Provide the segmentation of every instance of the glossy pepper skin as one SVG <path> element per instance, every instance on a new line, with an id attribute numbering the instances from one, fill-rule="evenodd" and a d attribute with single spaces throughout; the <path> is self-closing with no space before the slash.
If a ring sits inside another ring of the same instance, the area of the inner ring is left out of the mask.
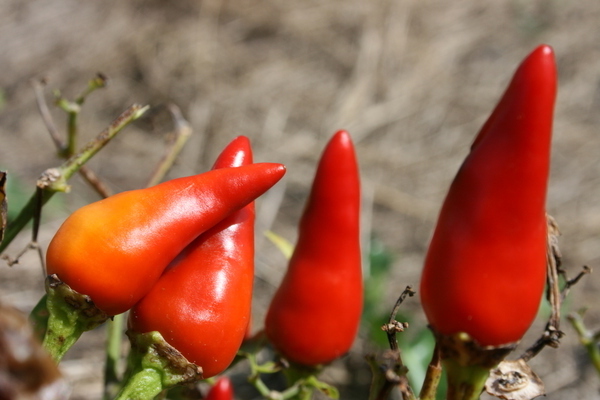
<path id="1" fill-rule="evenodd" d="M 557 77 L 553 51 L 549 46 L 543 45 L 534 50 L 520 65 L 500 101 L 474 141 L 470 151 L 452 183 L 442 208 L 426 257 L 420 288 L 422 304 L 431 326 L 439 333 L 449 335 L 461 332 L 467 333 L 482 346 L 502 346 L 520 340 L 535 318 L 544 289 L 546 272 L 546 228 L 545 205 L 549 171 L 551 136 Z"/>
<path id="2" fill-rule="evenodd" d="M 327 363 L 347 352 L 355 339 L 362 311 L 363 293 L 359 231 L 360 207 L 360 187 L 358 166 L 352 141 L 347 131 L 339 131 L 332 138 L 322 154 L 313 183 L 310 195 L 299 225 L 299 237 L 285 276 L 270 305 L 265 322 L 265 333 L 272 344 L 286 359 L 302 365 L 311 366 Z"/>
<path id="3" fill-rule="evenodd" d="M 205 399 L 206 400 L 233 400 L 234 398 L 233 386 L 230 379 L 224 375 L 223 377 L 219 378 L 215 384 L 211 387 Z"/>
<path id="4" fill-rule="evenodd" d="M 182 353 L 187 360 L 203 368 L 203 378 L 212 377 L 227 368 L 235 356 L 246 333 L 250 318 L 254 269 L 254 204 L 250 203 L 239 211 L 235 212 L 195 240 L 172 263 L 146 296 L 132 308 L 129 318 L 129 326 L 131 330 L 142 333 L 158 330 L 168 343 Z M 220 155 L 213 168 L 237 167 L 252 163 L 251 147 L 247 138 L 242 136 L 235 139 Z"/>
<path id="5" fill-rule="evenodd" d="M 128 310 L 146 294 L 156 282 L 169 263 L 190 243 L 197 237 L 233 212 L 243 207 L 274 185 L 285 174 L 285 167 L 279 164 L 264 163 L 241 167 L 216 170 L 193 176 L 176 179 L 145 189 L 124 192 L 80 208 L 63 223 L 50 243 L 47 254 L 47 269 L 49 274 L 57 274 L 61 280 L 80 293 L 89 295 L 99 309 L 112 316 Z"/>

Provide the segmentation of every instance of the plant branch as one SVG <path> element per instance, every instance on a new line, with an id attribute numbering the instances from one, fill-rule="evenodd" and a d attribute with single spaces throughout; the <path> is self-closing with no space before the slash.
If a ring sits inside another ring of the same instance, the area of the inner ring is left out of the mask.
<path id="1" fill-rule="evenodd" d="M 107 334 L 106 357 L 104 376 L 104 400 L 110 400 L 117 394 L 119 386 L 119 362 L 121 358 L 122 338 L 124 323 L 124 314 L 120 314 L 113 317 L 107 324 Z"/>
<path id="2" fill-rule="evenodd" d="M 568 314 L 567 318 L 577 333 L 580 341 L 587 351 L 591 361 L 598 374 L 600 374 L 600 349 L 598 345 L 598 333 L 595 334 L 587 329 L 583 321 L 583 315 L 584 311 L 580 311 L 580 312 Z"/>
<path id="3" fill-rule="evenodd" d="M 369 400 L 383 400 L 387 399 L 392 389 L 397 386 L 402 395 L 404 400 L 415 400 L 416 398 L 409 384 L 406 375 L 408 371 L 402 360 L 396 336 L 397 333 L 403 331 L 408 327 L 407 323 L 397 322 L 396 317 L 401 305 L 407 297 L 413 297 L 415 292 L 409 284 L 400 295 L 391 311 L 389 320 L 381 329 L 386 332 L 391 351 L 386 351 L 379 360 L 374 356 L 368 356 L 367 360 L 370 364 L 373 375 L 373 379 L 371 384 Z"/>
<path id="4" fill-rule="evenodd" d="M 16 218 L 7 228 L 4 241 L 0 245 L 0 253 L 3 252 L 16 236 L 27 224 L 33 217 L 40 204 L 44 205 L 57 191 L 68 191 L 69 187 L 66 182 L 76 172 L 94 155 L 103 147 L 118 133 L 129 124 L 140 117 L 147 110 L 148 106 L 132 105 L 120 115 L 117 119 L 112 122 L 110 126 L 84 147 L 80 152 L 69 159 L 58 168 L 52 168 L 45 171 L 37 182 L 37 187 L 42 190 L 41 198 L 38 198 L 38 189 L 22 209 Z"/>
<path id="5" fill-rule="evenodd" d="M 38 109 L 42 117 L 42 119 L 49 133 L 51 138 L 60 154 L 64 151 L 64 142 L 60 137 L 57 129 L 44 97 L 43 91 L 43 87 L 46 83 L 45 80 L 37 80 L 33 79 L 31 82 L 34 92 Z"/>
<path id="6" fill-rule="evenodd" d="M 544 332 L 540 338 L 520 356 L 520 359 L 526 362 L 536 356 L 546 345 L 557 349 L 564 334 L 560 329 L 560 314 L 562 303 L 571 287 L 581 279 L 581 277 L 591 271 L 587 266 L 572 280 L 567 279 L 565 271 L 560 268 L 562 264 L 562 256 L 558 244 L 558 239 L 560 232 L 557 224 L 553 217 L 547 215 L 548 236 L 547 243 L 547 290 L 546 297 L 551 306 L 551 314 L 545 328 Z M 559 283 L 559 274 L 565 276 L 566 283 L 565 287 L 561 291 Z"/>
<path id="7" fill-rule="evenodd" d="M 98 88 L 105 87 L 107 82 L 107 78 L 100 74 L 95 78 L 89 82 L 85 91 L 76 99 L 75 103 L 68 103 L 61 108 L 68 113 L 68 122 L 67 126 L 68 134 L 68 139 L 67 144 L 61 139 L 46 102 L 43 93 L 43 88 L 45 81 L 32 80 L 31 83 L 33 87 L 38 107 L 44 123 L 57 149 L 59 155 L 63 158 L 69 158 L 75 153 L 75 149 L 77 126 L 77 116 L 79 112 L 79 106 L 83 104 L 87 95 Z M 85 166 L 82 166 L 79 171 L 80 174 L 100 196 L 107 197 L 111 195 L 111 191 L 97 176 L 94 172 Z M 59 99 L 59 101 L 66 101 L 66 100 Z"/>
<path id="8" fill-rule="evenodd" d="M 398 343 L 396 337 L 396 333 L 404 331 L 408 327 L 408 323 L 400 323 L 395 319 L 401 305 L 407 297 L 411 297 L 414 296 L 416 292 L 412 288 L 409 284 L 401 294 L 397 300 L 395 305 L 390 315 L 388 323 L 382 326 L 382 330 L 386 331 L 391 350 L 396 351 L 398 350 Z"/>
<path id="9" fill-rule="evenodd" d="M 436 345 L 433 352 L 432 359 L 429 364 L 427 369 L 425 378 L 419 396 L 419 400 L 435 400 L 438 386 L 441 379 L 442 371 L 441 353 L 439 347 Z"/>

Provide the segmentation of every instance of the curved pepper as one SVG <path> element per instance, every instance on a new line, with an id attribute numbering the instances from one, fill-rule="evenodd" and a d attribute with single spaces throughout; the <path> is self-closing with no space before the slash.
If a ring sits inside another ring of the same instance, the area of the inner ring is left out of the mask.
<path id="1" fill-rule="evenodd" d="M 359 231 L 360 207 L 360 190 L 358 166 L 351 138 L 347 132 L 339 131 L 331 139 L 321 157 L 308 201 L 299 225 L 299 237 L 286 274 L 270 305 L 265 323 L 265 333 L 275 348 L 290 361 L 309 366 L 327 363 L 347 352 L 354 341 L 358 328 L 362 309 L 363 293 Z"/>
<path id="2" fill-rule="evenodd" d="M 224 375 L 223 377 L 219 378 L 215 384 L 211 387 L 205 399 L 206 400 L 233 400 L 234 397 L 233 386 L 230 379 Z"/>
<path id="3" fill-rule="evenodd" d="M 65 221 L 51 241 L 47 255 L 48 274 L 55 274 L 73 289 L 83 294 L 89 295 L 99 309 L 110 315 L 115 315 L 128 310 L 150 290 L 168 264 L 190 243 L 197 237 L 233 212 L 245 206 L 274 185 L 285 174 L 285 167 L 279 164 L 264 163 L 235 168 L 220 169 L 193 176 L 176 179 L 145 189 L 124 192 L 80 208 Z"/>
<path id="4" fill-rule="evenodd" d="M 165 340 L 183 354 L 188 361 L 202 367 L 204 379 L 213 376 L 227 368 L 235 356 L 246 333 L 250 317 L 254 268 L 254 205 L 251 203 L 234 213 L 200 236 L 178 256 L 144 298 L 132 308 L 129 318 L 129 326 L 131 330 L 142 333 L 153 331 L 159 331 Z M 237 137 L 220 155 L 213 168 L 236 167 L 252 163 L 250 143 L 246 137 Z"/>
<path id="5" fill-rule="evenodd" d="M 443 205 L 426 257 L 420 291 L 423 308 L 432 327 L 441 334 L 448 335 L 464 332 L 483 346 L 501 346 L 520 340 L 535 318 L 544 289 L 546 272 L 546 227 L 545 206 L 549 167 L 553 110 L 556 94 L 556 69 L 552 48 L 544 45 L 534 50 L 520 65 L 502 98 L 474 141 L 470 152 L 453 181 Z"/>

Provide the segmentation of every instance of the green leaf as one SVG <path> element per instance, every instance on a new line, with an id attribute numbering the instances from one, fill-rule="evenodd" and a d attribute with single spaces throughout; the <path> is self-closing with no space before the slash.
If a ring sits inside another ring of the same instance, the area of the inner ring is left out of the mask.
<path id="1" fill-rule="evenodd" d="M 315 376 L 311 376 L 305 381 L 306 386 L 312 387 L 325 395 L 330 398 L 335 399 L 339 399 L 339 393 L 338 389 L 333 386 L 319 380 Z"/>

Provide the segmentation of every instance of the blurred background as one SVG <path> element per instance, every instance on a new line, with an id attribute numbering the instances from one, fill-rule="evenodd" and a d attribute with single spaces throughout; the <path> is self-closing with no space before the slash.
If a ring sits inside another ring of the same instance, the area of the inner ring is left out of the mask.
<path id="1" fill-rule="evenodd" d="M 594 268 L 600 258 L 600 137 L 600 2 L 588 0 L 569 1 L 515 0 L 510 1 L 372 0 L 290 1 L 280 0 L 189 0 L 80 1 L 3 0 L 0 6 L 0 167 L 8 171 L 11 184 L 9 206 L 11 214 L 28 198 L 41 171 L 60 163 L 36 105 L 31 79 L 46 79 L 45 93 L 56 125 L 64 132 L 66 113 L 52 106 L 54 89 L 73 100 L 99 71 L 109 77 L 109 86 L 89 96 L 80 115 L 80 144 L 92 138 L 133 102 L 152 105 L 148 115 L 125 130 L 88 164 L 114 192 L 142 187 L 162 155 L 173 126 L 165 105 L 176 104 L 193 128 L 193 135 L 168 178 L 192 174 L 208 169 L 221 149 L 235 136 L 247 135 L 253 143 L 256 161 L 283 162 L 288 168 L 286 179 L 259 202 L 259 232 L 269 229 L 292 241 L 319 154 L 330 136 L 338 129 L 347 129 L 354 139 L 361 165 L 364 194 L 364 233 L 369 302 L 364 327 L 352 353 L 326 370 L 323 379 L 340 387 L 343 399 L 366 399 L 370 376 L 363 354 L 385 346 L 385 334 L 376 332 L 406 284 L 417 287 L 423 258 L 443 197 L 475 134 L 490 113 L 520 61 L 539 44 L 547 43 L 555 48 L 560 80 L 556 111 L 548 210 L 559 222 L 565 267 L 572 277 L 584 264 Z M 530 363 L 546 383 L 549 399 L 598 399 L 600 382 L 572 328 L 564 321 L 565 338 L 560 349 L 547 349 Z M 73 399 L 100 399 L 103 329 L 85 334 L 63 363 L 63 370 L 73 387 Z M 0 300 L 29 312 L 43 293 L 43 278 L 36 254 L 29 253 L 15 267 L 0 266 Z M 268 240 L 258 239 L 254 328 L 260 330 L 265 310 L 285 270 L 285 259 Z M 431 340 L 416 296 L 405 303 L 401 311 L 412 326 L 404 336 L 406 360 L 417 382 L 423 360 L 429 358 Z M 58 196 L 44 216 L 40 238 L 43 249 L 62 221 L 73 209 L 100 198 L 76 176 L 70 194 Z M 586 324 L 600 328 L 599 275 L 586 276 L 570 293 L 563 314 L 587 307 Z M 530 343 L 543 331 L 544 319 L 539 319 L 524 342 Z M 26 232 L 7 251 L 14 256 L 29 240 Z"/>

